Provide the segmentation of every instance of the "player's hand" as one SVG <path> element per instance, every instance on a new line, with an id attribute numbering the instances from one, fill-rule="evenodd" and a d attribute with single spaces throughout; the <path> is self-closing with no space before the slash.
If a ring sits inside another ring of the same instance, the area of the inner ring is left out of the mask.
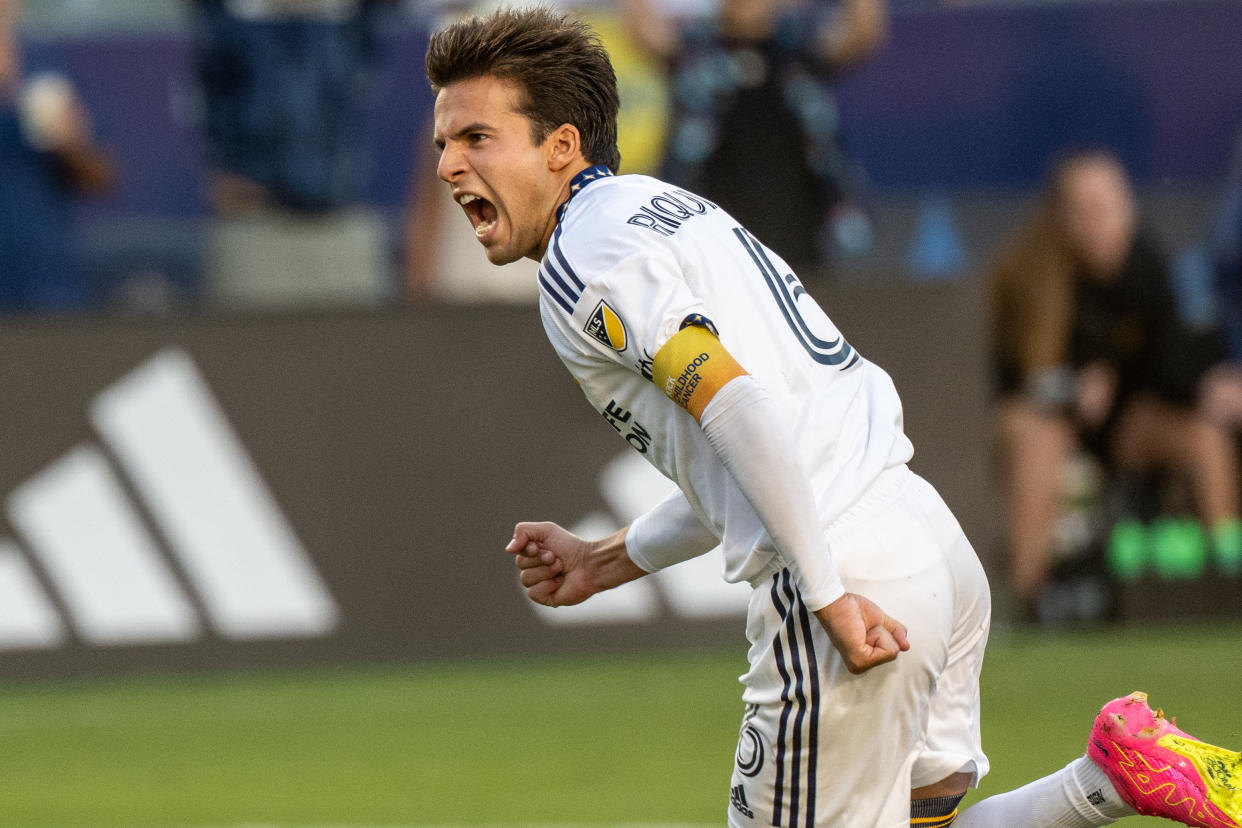
<path id="1" fill-rule="evenodd" d="M 875 666 L 895 660 L 900 652 L 910 649 L 906 627 L 888 615 L 875 603 L 858 594 L 847 593 L 840 598 L 815 612 L 849 671 L 854 674 L 860 674 Z"/>
<path id="2" fill-rule="evenodd" d="M 582 602 L 599 590 L 592 580 L 590 569 L 586 564 L 591 544 L 553 522 L 517 523 L 513 537 L 505 549 L 513 556 L 520 573 L 520 579 L 531 600 L 550 607 L 573 605 Z"/>

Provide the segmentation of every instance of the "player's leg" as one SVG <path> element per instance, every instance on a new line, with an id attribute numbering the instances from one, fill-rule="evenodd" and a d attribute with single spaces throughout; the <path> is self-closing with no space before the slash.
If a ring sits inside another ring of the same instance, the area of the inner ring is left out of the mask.
<path id="1" fill-rule="evenodd" d="M 933 694 L 926 740 L 911 775 L 911 828 L 939 828 L 969 826 L 1005 826 L 1009 828 L 1071 828 L 1106 824 L 1128 811 L 1098 767 L 1083 758 L 1057 773 L 1009 794 L 991 798 L 958 813 L 957 808 L 963 794 L 988 772 L 988 762 L 981 749 L 979 681 L 990 619 L 987 578 L 973 550 L 934 491 L 927 487 L 924 500 L 929 524 L 944 526 L 939 533 L 957 532 L 957 540 L 948 545 L 951 568 L 954 576 L 955 625 L 947 663 Z M 1110 811 L 1109 802 L 1118 807 Z"/>
<path id="2" fill-rule="evenodd" d="M 823 654 L 810 630 L 816 620 L 801 603 L 788 571 L 783 569 L 755 583 L 748 607 L 747 631 L 750 669 L 742 678 L 746 708 L 741 725 L 729 793 L 728 824 L 731 828 L 754 828 L 771 825 L 803 824 L 805 810 L 815 811 L 815 802 L 807 803 L 807 783 L 818 777 L 818 725 L 814 722 L 823 703 L 824 682 L 818 665 Z"/>
<path id="3" fill-rule="evenodd" d="M 946 828 L 954 823 L 958 814 L 958 806 L 968 790 L 976 782 L 976 774 L 972 772 L 956 772 L 935 784 L 913 789 L 911 795 L 910 824 L 912 828 Z"/>
<path id="4" fill-rule="evenodd" d="M 1080 757 L 1060 770 L 1015 790 L 984 799 L 964 809 L 953 824 L 954 828 L 991 828 L 1002 825 L 1012 828 L 1088 828 L 1110 824 L 1120 817 L 1136 813 L 1122 801 L 1100 768 L 1085 757 Z"/>
<path id="5" fill-rule="evenodd" d="M 987 762 L 963 764 L 962 769 L 933 784 L 915 788 L 911 794 L 911 828 L 963 828 L 980 828 L 1003 825 L 1009 828 L 1082 828 L 1107 824 L 1133 811 L 1126 807 L 1098 766 L 1082 756 L 1060 771 L 1017 790 L 986 799 L 958 813 L 958 806 L 968 787 L 974 787 L 982 774 L 972 771 L 987 769 Z M 929 745 L 942 761 L 967 754 L 978 742 L 978 671 L 973 672 L 974 698 L 964 686 L 971 670 L 967 661 L 958 661 L 945 675 L 933 701 L 932 725 L 929 731 Z M 977 727 L 973 728 L 953 728 L 955 722 L 974 722 Z"/>
<path id="6" fill-rule="evenodd" d="M 786 569 L 774 576 L 771 593 L 790 608 L 771 632 L 771 650 L 745 675 L 747 710 L 741 727 L 729 795 L 729 824 L 735 828 L 772 825 L 853 828 L 897 828 L 908 821 L 910 772 L 928 714 L 927 693 L 943 655 L 927 655 L 937 637 L 913 595 L 904 596 L 901 620 L 918 619 L 921 640 L 895 661 L 855 677 L 842 663 L 814 616 L 802 605 Z M 846 589 L 869 595 L 879 594 L 873 585 L 845 577 Z M 931 592 L 949 588 L 923 578 L 929 605 L 934 603 Z M 876 599 L 884 607 L 884 594 Z"/>
<path id="7" fill-rule="evenodd" d="M 961 798 L 988 772 L 988 761 L 981 747 L 979 679 L 991 621 L 990 591 L 986 575 L 974 551 L 951 512 L 931 486 L 919 480 L 915 492 L 929 534 L 941 539 L 954 588 L 947 597 L 953 606 L 953 626 L 945 663 L 932 692 L 926 733 L 911 773 L 910 825 L 919 828 L 939 828 L 953 824 Z"/>
<path id="8" fill-rule="evenodd" d="M 841 520 L 828 535 L 847 589 L 870 597 L 883 607 L 895 607 L 894 614 L 912 630 L 919 629 L 918 641 L 895 661 L 857 676 L 850 674 L 833 649 L 821 625 L 802 604 L 784 571 L 777 574 L 753 593 L 747 636 L 752 640 L 751 669 L 743 679 L 748 705 L 730 789 L 730 826 L 829 825 L 847 828 L 895 828 L 909 823 L 911 769 L 927 726 L 931 688 L 946 661 L 953 625 L 953 606 L 942 598 L 953 591 L 952 577 L 921 523 L 903 501 L 910 475 L 889 477 L 889 486 Z"/>
<path id="9" fill-rule="evenodd" d="M 987 630 L 987 581 L 965 537 L 950 547 L 958 621 L 949 649 L 950 657 L 932 696 L 926 741 L 912 770 L 911 825 L 920 828 L 988 828 L 1001 825 L 1011 828 L 1083 828 L 1105 825 L 1138 811 L 1194 825 L 1233 828 L 1242 827 L 1242 755 L 1193 740 L 1148 709 L 1141 693 L 1108 703 L 1095 721 L 1086 756 L 1080 757 L 1059 771 L 1016 790 L 985 799 L 955 816 L 960 796 L 987 771 L 987 761 L 979 747 L 979 707 L 978 682 Z M 953 520 L 934 492 L 927 488 L 928 521 L 932 524 Z"/>
<path id="10" fill-rule="evenodd" d="M 1070 828 L 1103 825 L 1129 812 L 1100 769 L 1084 757 L 1056 773 L 1009 793 L 986 799 L 958 813 L 957 806 L 968 787 L 974 787 L 988 771 L 988 762 L 981 748 L 979 680 L 990 621 L 987 578 L 973 550 L 938 495 L 928 485 L 923 502 L 929 524 L 942 526 L 940 533 L 957 535 L 947 546 L 954 579 L 955 625 L 949 649 L 949 658 L 933 694 L 926 738 L 911 775 L 911 827 L 938 828 L 945 826 L 976 828 Z"/>
<path id="11" fill-rule="evenodd" d="M 954 828 L 1003 825 L 1025 828 L 1083 828 L 1104 825 L 1137 812 L 1203 828 L 1237 828 L 1242 825 L 1242 754 L 1202 742 L 1180 730 L 1146 705 L 1146 694 L 1135 693 L 1108 703 L 1097 716 L 1088 743 L 1087 755 L 1077 759 L 1058 772 L 1010 792 L 985 799 L 964 811 Z"/>

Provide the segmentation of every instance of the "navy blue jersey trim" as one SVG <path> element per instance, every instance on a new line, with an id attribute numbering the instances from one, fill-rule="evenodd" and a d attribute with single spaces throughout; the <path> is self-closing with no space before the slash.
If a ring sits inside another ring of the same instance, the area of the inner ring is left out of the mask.
<path id="1" fill-rule="evenodd" d="M 553 234 L 551 248 L 553 253 L 561 268 L 577 288 L 579 293 L 585 289 L 585 285 L 568 262 L 562 251 L 560 243 L 561 228 L 559 225 Z"/>
<path id="2" fill-rule="evenodd" d="M 538 283 L 544 290 L 548 296 L 557 302 L 568 314 L 573 315 L 574 305 L 557 292 L 547 280 L 544 272 L 541 268 L 538 278 Z"/>
<path id="3" fill-rule="evenodd" d="M 544 288 L 571 315 L 585 288 L 584 283 L 569 264 L 560 247 L 561 226 L 554 231 L 549 247 L 540 266 L 540 283 Z"/>
<path id="4" fill-rule="evenodd" d="M 704 315 L 698 313 L 694 313 L 685 317 L 680 324 L 678 329 L 679 331 L 691 326 L 702 327 L 719 338 L 719 333 L 716 327 L 712 321 Z"/>
<path id="5" fill-rule="evenodd" d="M 570 301 L 571 305 L 575 305 L 580 297 L 580 291 L 573 290 L 565 279 L 557 269 L 550 258 L 546 258 L 540 270 L 543 274 L 550 277 L 559 287 L 563 295 Z"/>
<path id="6" fill-rule="evenodd" d="M 563 219 L 565 211 L 570 201 L 580 190 L 594 181 L 613 176 L 612 170 L 605 165 L 594 165 L 578 172 L 570 181 L 570 196 L 557 207 L 556 214 L 558 223 Z"/>

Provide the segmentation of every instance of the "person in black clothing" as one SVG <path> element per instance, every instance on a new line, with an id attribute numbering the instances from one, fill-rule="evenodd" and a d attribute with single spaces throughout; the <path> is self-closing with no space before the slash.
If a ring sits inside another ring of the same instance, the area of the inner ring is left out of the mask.
<path id="1" fill-rule="evenodd" d="M 1028 606 L 1038 598 L 1049 577 L 1051 543 L 1064 465 L 1079 444 L 1091 450 L 1113 474 L 1173 473 L 1190 479 L 1198 517 L 1209 527 L 1219 556 L 1233 556 L 1242 546 L 1239 524 L 1238 459 L 1231 429 L 1205 414 L 1201 402 L 1205 381 L 1226 353 L 1220 331 L 1191 329 L 1179 315 L 1162 251 L 1138 220 L 1136 202 L 1123 166 L 1108 152 L 1087 152 L 1070 155 L 1056 166 L 1037 214 L 1008 244 L 992 270 L 992 292 L 1000 392 L 999 415 L 1009 501 L 1009 546 L 1012 591 Z"/>
<path id="2" fill-rule="evenodd" d="M 887 37 L 887 0 L 722 0 L 715 13 L 672 26 L 653 0 L 626 0 L 627 23 L 636 42 L 667 66 L 672 112 L 660 177 L 703 195 L 726 209 L 768 246 L 778 250 L 796 272 L 815 274 L 830 264 L 833 250 L 862 251 L 869 245 L 870 221 L 857 203 L 858 171 L 845 152 L 841 116 L 830 87 L 843 71 L 874 55 Z"/>

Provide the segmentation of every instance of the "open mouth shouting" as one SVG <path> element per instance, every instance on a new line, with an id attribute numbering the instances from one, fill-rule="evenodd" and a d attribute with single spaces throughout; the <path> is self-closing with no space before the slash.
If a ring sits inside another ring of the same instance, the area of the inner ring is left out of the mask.
<path id="1" fill-rule="evenodd" d="M 482 242 L 496 226 L 498 215 L 496 208 L 491 202 L 484 198 L 470 193 L 461 193 L 456 198 L 471 222 L 476 236 Z"/>

